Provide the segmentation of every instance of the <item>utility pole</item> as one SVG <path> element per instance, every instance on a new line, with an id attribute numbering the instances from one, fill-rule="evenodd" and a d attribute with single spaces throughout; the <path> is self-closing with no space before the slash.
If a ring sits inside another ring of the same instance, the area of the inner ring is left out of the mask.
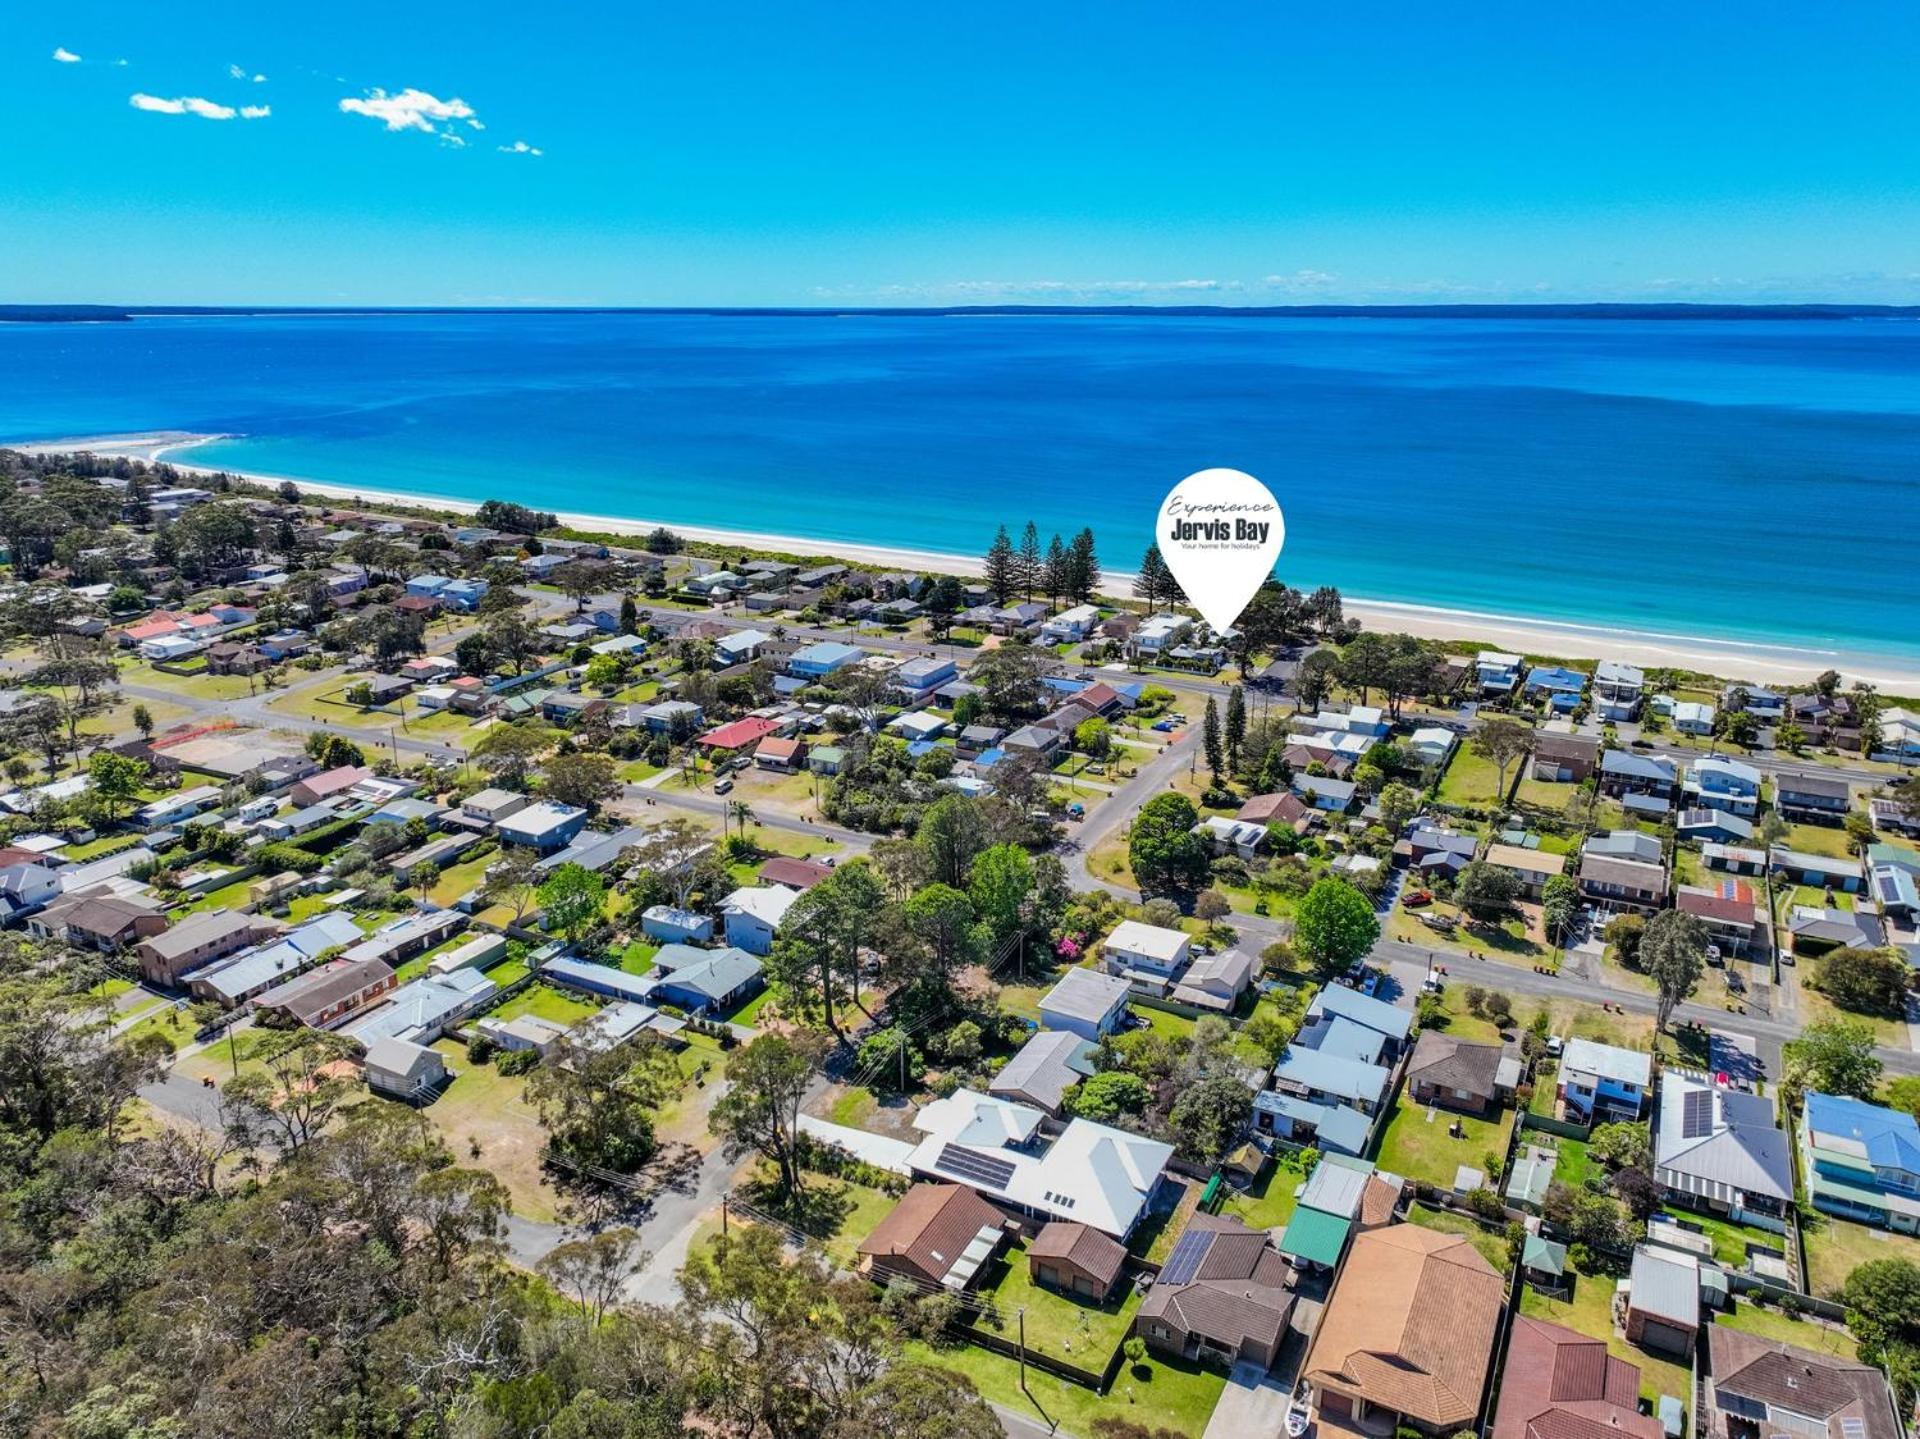
<path id="1" fill-rule="evenodd" d="M 728 1237 L 729 1206 L 730 1194 L 723 1191 L 721 1204 L 722 1216 L 722 1238 Z"/>
<path id="2" fill-rule="evenodd" d="M 1019 1369 L 1019 1388 L 1031 1398 L 1025 1376 L 1024 1312 L 1024 1305 L 1018 1311 L 1018 1318 L 1019 1340 L 1018 1347 Z"/>

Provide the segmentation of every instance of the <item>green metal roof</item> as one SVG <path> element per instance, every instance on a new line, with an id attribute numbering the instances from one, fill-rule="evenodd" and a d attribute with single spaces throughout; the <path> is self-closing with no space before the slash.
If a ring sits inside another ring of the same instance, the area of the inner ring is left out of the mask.
<path id="1" fill-rule="evenodd" d="M 1278 1245 L 1282 1253 L 1308 1261 L 1330 1266 L 1337 1264 L 1344 1250 L 1351 1227 L 1350 1220 L 1306 1207 L 1297 1208 Z"/>
<path id="2" fill-rule="evenodd" d="M 1522 1264 L 1524 1268 L 1558 1276 L 1564 1275 L 1567 1256 L 1566 1245 L 1544 1239 L 1537 1235 L 1529 1235 L 1523 1243 Z"/>

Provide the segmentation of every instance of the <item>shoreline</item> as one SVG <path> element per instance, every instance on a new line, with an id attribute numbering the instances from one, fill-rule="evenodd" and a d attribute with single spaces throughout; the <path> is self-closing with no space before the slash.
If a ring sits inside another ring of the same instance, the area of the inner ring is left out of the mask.
<path id="1" fill-rule="evenodd" d="M 1772 684 L 1805 683 L 1830 667 L 1847 679 L 1902 693 L 1920 693 L 1920 660 L 1654 631 L 1634 631 L 1605 624 L 1511 616 L 1408 602 L 1343 595 L 1345 609 L 1370 629 L 1402 632 L 1433 641 L 1479 641 L 1492 648 L 1571 659 L 1616 659 L 1642 666 L 1680 668 L 1714 676 Z M 474 514 L 480 502 L 207 465 L 168 457 L 226 436 L 174 430 L 119 435 L 54 438 L 4 446 L 37 455 L 79 451 L 167 464 L 183 473 L 205 476 L 226 473 L 269 486 L 289 481 L 309 493 L 339 500 L 406 505 L 456 514 Z M 978 558 L 906 547 L 807 538 L 656 520 L 556 511 L 561 526 L 600 534 L 642 536 L 662 526 L 695 541 L 849 560 L 884 568 L 944 572 L 977 579 L 984 567 Z M 1112 598 L 1131 599 L 1131 572 L 1107 571 L 1101 593 Z"/>

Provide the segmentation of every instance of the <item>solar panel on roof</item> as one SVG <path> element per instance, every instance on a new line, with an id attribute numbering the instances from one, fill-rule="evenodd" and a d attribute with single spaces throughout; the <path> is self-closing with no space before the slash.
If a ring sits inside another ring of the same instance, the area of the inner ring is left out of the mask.
<path id="1" fill-rule="evenodd" d="M 1189 1231 L 1181 1236 L 1161 1269 L 1159 1277 L 1161 1282 L 1171 1284 L 1187 1284 L 1194 1280 L 1209 1248 L 1210 1234 L 1204 1231 Z"/>
<path id="2" fill-rule="evenodd" d="M 1867 1431 L 1864 1419 L 1856 1416 L 1844 1416 L 1841 1420 L 1841 1432 L 1844 1439 L 1865 1439 Z"/>
<path id="3" fill-rule="evenodd" d="M 1711 1133 L 1713 1124 L 1712 1107 L 1714 1095 L 1710 1089 L 1691 1090 L 1683 1096 L 1681 1133 L 1683 1138 L 1700 1138 Z"/>
<path id="4" fill-rule="evenodd" d="M 1013 1175 L 1016 1167 L 1012 1161 L 998 1158 L 950 1142 L 942 1148 L 935 1167 L 975 1183 L 1003 1190 Z"/>

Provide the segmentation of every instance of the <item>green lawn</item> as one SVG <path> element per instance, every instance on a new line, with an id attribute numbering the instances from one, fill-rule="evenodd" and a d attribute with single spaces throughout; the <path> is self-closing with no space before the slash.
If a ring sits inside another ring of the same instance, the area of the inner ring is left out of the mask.
<path id="1" fill-rule="evenodd" d="M 528 966 L 520 960 L 507 959 L 483 971 L 484 975 L 502 989 L 507 988 L 530 972 Z"/>
<path id="2" fill-rule="evenodd" d="M 1489 1231 L 1468 1217 L 1415 1203 L 1408 1211 L 1407 1221 L 1435 1231 L 1465 1236 L 1497 1272 L 1505 1276 L 1511 1269 L 1504 1237 Z"/>
<path id="3" fill-rule="evenodd" d="M 1600 1167 L 1591 1158 L 1589 1145 L 1582 1141 L 1530 1131 L 1526 1138 L 1528 1142 L 1556 1150 L 1557 1156 L 1554 1178 L 1574 1188 L 1583 1187 L 1588 1178 L 1600 1174 Z"/>
<path id="4" fill-rule="evenodd" d="M 501 858 L 498 850 L 490 850 L 483 855 L 457 863 L 442 870 L 428 894 L 434 903 L 444 907 L 450 906 L 461 897 L 481 884 L 487 867 Z"/>
<path id="5" fill-rule="evenodd" d="M 850 1268 L 855 1264 L 857 1247 L 895 1206 L 899 1200 L 884 1191 L 853 1183 L 844 1183 L 840 1191 L 847 1206 L 834 1234 L 822 1241 L 824 1248 L 837 1264 Z"/>
<path id="6" fill-rule="evenodd" d="M 621 955 L 620 967 L 624 972 L 635 975 L 645 974 L 653 968 L 658 946 L 649 942 L 636 940 L 628 944 Z"/>
<path id="7" fill-rule="evenodd" d="M 1782 843 L 1791 850 L 1834 858 L 1848 859 L 1853 857 L 1846 832 L 1843 828 L 1803 823 L 1792 823 Z"/>
<path id="8" fill-rule="evenodd" d="M 529 1015 L 568 1026 L 598 1010 L 599 1005 L 542 983 L 534 983 L 491 1012 L 492 1017 L 506 1020 Z"/>
<path id="9" fill-rule="evenodd" d="M 242 880 L 210 890 L 173 911 L 176 920 L 194 913 L 241 906 L 248 903 L 250 880 Z"/>
<path id="10" fill-rule="evenodd" d="M 1611 1320 L 1611 1299 L 1615 1283 L 1608 1277 L 1575 1274 L 1571 1302 L 1565 1302 L 1523 1285 L 1520 1309 L 1524 1315 L 1552 1322 L 1606 1342 L 1611 1353 L 1639 1367 L 1641 1394 L 1644 1399 L 1655 1400 L 1664 1395 L 1672 1396 L 1691 1409 L 1692 1381 L 1689 1369 L 1655 1357 L 1615 1334 Z"/>
<path id="11" fill-rule="evenodd" d="M 456 1077 L 434 1102 L 420 1111 L 449 1142 L 461 1163 L 474 1163 L 490 1172 L 507 1187 L 515 1215 L 551 1223 L 556 1217 L 556 1195 L 544 1176 L 540 1160 L 547 1136 L 536 1112 L 524 1101 L 525 1077 L 502 1075 L 494 1064 L 477 1065 L 467 1062 L 464 1044 L 446 1038 L 434 1045 Z M 478 1159 L 469 1158 L 474 1144 L 480 1146 Z"/>
<path id="12" fill-rule="evenodd" d="M 1515 1115 L 1507 1109 L 1491 1120 L 1421 1106 L 1403 1097 L 1383 1136 L 1377 1158 L 1381 1169 L 1450 1190 L 1460 1164 L 1484 1169 L 1491 1155 L 1496 1165 L 1503 1159 Z M 1487 1185 L 1497 1189 L 1501 1177 L 1495 1169 L 1487 1172 Z M 1456 1119 L 1464 1135 L 1455 1139 L 1449 1132 Z"/>
<path id="13" fill-rule="evenodd" d="M 1851 1361 L 1857 1357 L 1857 1343 L 1844 1329 L 1793 1317 L 1775 1308 L 1758 1306 L 1745 1300 L 1736 1300 L 1732 1312 L 1715 1316 L 1714 1323 L 1814 1352 L 1837 1356 Z"/>
<path id="14" fill-rule="evenodd" d="M 1444 802 L 1463 806 L 1490 807 L 1500 802 L 1498 768 L 1490 761 L 1476 754 L 1465 743 L 1457 746 L 1439 787 L 1439 798 Z M 1509 766 L 1506 777 L 1511 784 L 1521 763 Z"/>
<path id="15" fill-rule="evenodd" d="M 1096 1421 L 1114 1417 L 1194 1439 L 1203 1434 L 1226 1381 L 1222 1370 L 1152 1358 L 1146 1365 L 1124 1367 L 1107 1396 L 1029 1368 L 1023 1392 L 1017 1361 L 968 1344 L 931 1346 L 919 1340 L 906 1345 L 906 1358 L 967 1376 L 987 1400 L 1083 1439 L 1091 1439 Z"/>
<path id="16" fill-rule="evenodd" d="M 1660 1211 L 1713 1239 L 1716 1260 L 1729 1267 L 1742 1268 L 1746 1263 L 1748 1243 L 1754 1243 L 1783 1252 L 1788 1248 L 1788 1240 L 1785 1235 L 1668 1205 Z"/>
<path id="17" fill-rule="evenodd" d="M 1033 1280 L 1025 1246 L 1017 1243 L 1004 1249 L 981 1279 L 976 1291 L 994 1303 L 1000 1322 L 980 1320 L 979 1325 L 1002 1337 L 1013 1338 L 1018 1334 L 1018 1314 L 1025 1312 L 1025 1341 L 1032 1350 L 1093 1371 L 1100 1371 L 1129 1332 L 1141 1296 L 1131 1285 L 1123 1287 L 1120 1298 L 1102 1305 L 1069 1297 L 1039 1285 Z"/>
<path id="18" fill-rule="evenodd" d="M 748 1027 L 754 1026 L 762 1009 L 774 998 L 774 990 L 770 987 L 763 988 L 726 1018 L 729 1022 Z"/>
<path id="19" fill-rule="evenodd" d="M 1305 1181 L 1297 1163 L 1287 1163 L 1294 1157 L 1291 1151 L 1282 1151 L 1254 1184 L 1244 1191 L 1227 1186 L 1223 1212 L 1254 1228 L 1264 1229 L 1284 1226 L 1291 1218 L 1297 1203 L 1294 1190 Z"/>
<path id="20" fill-rule="evenodd" d="M 1807 1262 L 1810 1292 L 1820 1297 L 1833 1297 L 1855 1267 L 1878 1259 L 1903 1258 L 1920 1265 L 1920 1239 L 1822 1215 L 1804 1223 L 1802 1233 Z"/>

